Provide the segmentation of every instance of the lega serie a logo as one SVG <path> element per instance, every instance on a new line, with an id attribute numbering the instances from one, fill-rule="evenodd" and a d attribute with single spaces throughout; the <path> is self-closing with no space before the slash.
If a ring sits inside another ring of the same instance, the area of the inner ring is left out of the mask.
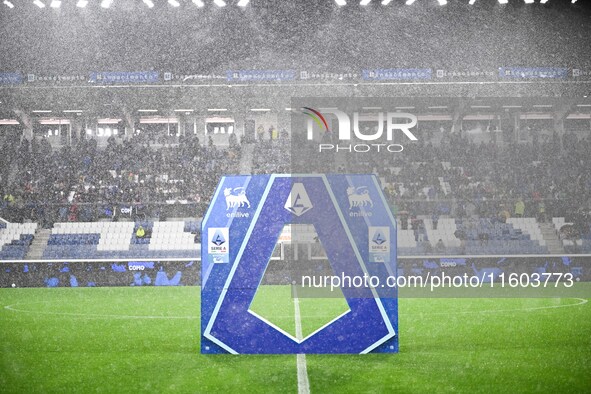
<path id="1" fill-rule="evenodd" d="M 347 195 L 349 203 L 349 210 L 355 212 L 350 212 L 350 216 L 355 217 L 355 216 L 364 217 L 372 215 L 371 211 L 365 210 L 361 212 L 360 208 L 372 208 L 374 204 L 369 193 L 367 186 L 361 186 L 357 187 L 351 186 L 347 188 Z M 303 183 L 294 183 L 292 187 L 289 195 L 284 205 L 284 208 L 299 217 L 312 209 L 313 205 L 307 193 Z"/>
<path id="2" fill-rule="evenodd" d="M 303 183 L 295 182 L 284 205 L 284 208 L 299 217 L 313 208 L 313 206 L 308 195 L 306 191 Z"/>
<path id="3" fill-rule="evenodd" d="M 201 293 L 201 352 L 206 353 L 258 354 L 265 353 L 300 354 L 305 353 L 390 353 L 398 351 L 396 294 L 389 289 L 377 287 L 344 287 L 340 290 L 349 308 L 329 316 L 329 321 L 313 332 L 306 335 L 291 335 L 275 324 L 273 319 L 258 314 L 250 308 L 262 284 L 261 280 L 269 266 L 285 225 L 304 225 L 314 227 L 325 252 L 325 259 L 331 270 L 353 277 L 394 275 L 396 271 L 395 250 L 389 246 L 395 236 L 395 223 L 376 178 L 368 175 L 272 174 L 263 175 L 224 177 L 216 190 L 221 198 L 214 198 L 203 219 L 202 241 L 208 248 L 202 248 Z M 240 220 L 228 220 L 226 214 L 249 210 L 251 216 Z M 374 211 L 373 216 L 357 219 L 345 213 Z M 277 284 L 291 287 L 291 281 Z M 248 209 L 247 199 L 253 205 Z"/>
<path id="4" fill-rule="evenodd" d="M 226 240 L 223 234 L 222 233 L 221 229 L 217 229 L 214 234 L 212 241 L 213 244 L 219 247 L 220 246 L 226 242 Z"/>
<path id="5" fill-rule="evenodd" d="M 323 142 L 318 145 L 318 151 L 349 152 L 361 153 L 387 151 L 393 153 L 403 151 L 403 145 L 392 142 L 396 133 L 401 132 L 410 142 L 419 140 L 410 130 L 416 126 L 418 121 L 416 116 L 410 113 L 392 112 L 363 113 L 353 112 L 352 119 L 346 112 L 333 108 L 320 110 L 309 107 L 301 107 L 301 113 L 307 116 L 307 137 L 309 141 L 315 140 L 314 128 L 321 131 L 321 137 L 329 135 L 331 143 Z M 333 133 L 330 129 L 327 115 L 335 117 L 338 124 L 338 133 Z M 374 122 L 376 127 L 362 131 L 360 127 L 360 122 Z M 351 142 L 356 140 L 362 143 L 341 144 L 343 142 Z"/>
<path id="6" fill-rule="evenodd" d="M 208 243 L 207 248 L 210 258 L 213 263 L 229 263 L 229 230 L 226 226 L 226 228 L 208 228 Z"/>

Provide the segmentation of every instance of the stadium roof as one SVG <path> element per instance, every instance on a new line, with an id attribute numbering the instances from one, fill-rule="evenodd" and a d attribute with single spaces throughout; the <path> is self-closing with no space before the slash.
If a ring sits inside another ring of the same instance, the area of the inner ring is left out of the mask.
<path id="1" fill-rule="evenodd" d="M 493 68 L 500 65 L 537 67 L 546 66 L 589 68 L 591 48 L 588 42 L 591 12 L 588 2 L 582 1 L 573 4 L 568 0 L 551 0 L 544 4 L 526 4 L 521 0 L 512 0 L 504 6 L 496 0 L 479 0 L 472 6 L 465 0 L 450 0 L 444 8 L 434 0 L 420 0 L 409 6 L 398 0 L 384 5 L 374 0 L 364 7 L 352 0 L 341 8 L 333 0 L 295 1 L 253 0 L 245 7 L 239 7 L 231 0 L 226 7 L 218 7 L 207 0 L 202 8 L 187 0 L 179 0 L 179 8 L 162 1 L 154 1 L 155 7 L 149 9 L 141 0 L 114 0 L 108 9 L 100 8 L 98 0 L 90 1 L 86 8 L 75 7 L 76 0 L 64 0 L 59 8 L 37 8 L 30 0 L 15 2 L 14 9 L 0 4 L 0 72 L 19 71 L 25 74 L 86 73 L 92 71 L 168 70 L 177 74 L 225 73 L 228 69 L 280 69 L 293 68 L 328 71 L 348 71 L 366 68 L 417 67 Z"/>

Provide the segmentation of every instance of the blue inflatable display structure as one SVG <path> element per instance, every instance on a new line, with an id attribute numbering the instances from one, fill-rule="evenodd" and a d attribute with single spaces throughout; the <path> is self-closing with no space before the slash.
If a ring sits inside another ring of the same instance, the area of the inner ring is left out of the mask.
<path id="1" fill-rule="evenodd" d="M 365 275 L 378 277 L 381 284 L 386 283 L 386 278 L 396 276 L 396 223 L 374 175 L 319 175 L 276 175 L 230 176 L 222 177 L 202 224 L 201 352 L 209 354 L 225 353 L 240 354 L 354 353 L 359 354 L 372 352 L 393 353 L 398 352 L 398 307 L 396 290 L 388 287 L 341 288 L 350 311 L 302 340 L 295 339 L 248 311 L 271 258 L 275 246 L 284 226 L 288 224 L 306 224 L 313 225 L 326 252 L 327 259 L 334 274 L 361 277 Z"/>

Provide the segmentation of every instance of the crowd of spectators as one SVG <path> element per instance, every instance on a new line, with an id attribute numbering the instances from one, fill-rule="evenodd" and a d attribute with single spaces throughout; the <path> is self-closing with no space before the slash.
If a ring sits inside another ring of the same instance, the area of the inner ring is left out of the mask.
<path id="1" fill-rule="evenodd" d="M 469 137 L 460 133 L 448 134 L 437 144 L 421 141 L 405 145 L 404 154 L 358 155 L 353 166 L 364 172 L 374 172 L 383 178 L 386 184 L 385 191 L 388 198 L 400 209 L 422 214 L 450 214 L 455 217 L 534 217 L 543 222 L 550 216 L 569 216 L 582 207 L 588 208 L 591 201 L 591 157 L 588 153 L 591 147 L 591 136 L 580 139 L 572 132 L 567 132 L 561 137 L 556 134 L 545 142 L 537 140 L 516 143 L 498 144 L 493 141 L 476 143 Z"/>
<path id="2" fill-rule="evenodd" d="M 109 216 L 116 218 L 122 211 L 129 214 L 156 217 L 170 215 L 170 206 L 182 207 L 180 216 L 198 216 L 202 213 L 222 174 L 233 172 L 240 159 L 240 146 L 235 144 L 223 149 L 209 144 L 201 145 L 197 137 L 184 138 L 178 145 L 153 147 L 146 142 L 110 138 L 105 148 L 99 148 L 95 139 L 82 139 L 74 146 L 65 146 L 58 149 L 52 148 L 45 138 L 35 138 L 31 142 L 16 135 L 7 135 L 1 145 L 5 154 L 2 158 L 0 192 L 2 196 L 0 216 L 12 221 L 33 220 L 45 225 L 58 221 L 90 221 Z"/>
<path id="3" fill-rule="evenodd" d="M 566 131 L 562 136 L 555 132 L 541 134 L 530 132 L 531 138 L 519 142 L 505 135 L 502 139 L 487 131 L 488 139 L 480 137 L 480 141 L 461 131 L 454 133 L 442 133 L 442 137 L 434 143 L 422 138 L 412 143 L 405 143 L 403 153 L 382 152 L 342 154 L 338 153 L 318 154 L 318 145 L 294 136 L 292 140 L 267 141 L 258 145 L 255 170 L 263 172 L 286 172 L 297 173 L 314 172 L 373 173 L 381 178 L 385 194 L 394 211 L 403 222 L 419 216 L 430 218 L 436 229 L 438 219 L 441 215 L 470 219 L 485 218 L 504 223 L 511 217 L 534 217 L 541 223 L 549 221 L 551 217 L 566 217 L 568 222 L 575 223 L 579 233 L 588 232 L 591 207 L 591 148 L 591 133 L 579 138 L 573 131 Z M 340 144 L 326 135 L 323 143 Z"/>
<path id="4" fill-rule="evenodd" d="M 442 214 L 457 217 L 495 217 L 502 221 L 515 216 L 537 217 L 540 222 L 554 216 L 568 217 L 581 209 L 588 209 L 591 195 L 591 136 L 580 138 L 571 132 L 543 139 L 535 138 L 525 142 L 499 143 L 495 140 L 477 143 L 461 132 L 446 134 L 436 143 L 423 140 L 405 144 L 403 153 L 359 153 L 339 159 L 337 155 L 316 155 L 296 138 L 290 139 L 285 131 L 274 139 L 252 142 L 231 140 L 229 147 L 217 147 L 210 141 L 202 145 L 196 136 L 183 138 L 173 146 L 152 147 L 147 141 L 109 139 L 105 148 L 98 148 L 95 140 L 81 139 L 76 145 L 53 149 L 45 139 L 37 138 L 30 142 L 20 137 L 19 133 L 6 134 L 0 144 L 4 153 L 0 160 L 2 215 L 16 221 L 31 219 L 42 224 L 68 220 L 96 220 L 97 212 L 107 214 L 119 206 L 127 206 L 146 216 L 157 217 L 164 215 L 160 207 L 174 204 L 188 204 L 192 207 L 186 216 L 198 216 L 202 214 L 222 174 L 236 173 L 243 143 L 255 143 L 252 161 L 252 173 L 317 171 L 328 172 L 375 173 L 384 181 L 384 191 L 394 210 L 400 215 L 437 217 Z M 88 206 L 93 208 L 90 214 L 84 208 Z"/>

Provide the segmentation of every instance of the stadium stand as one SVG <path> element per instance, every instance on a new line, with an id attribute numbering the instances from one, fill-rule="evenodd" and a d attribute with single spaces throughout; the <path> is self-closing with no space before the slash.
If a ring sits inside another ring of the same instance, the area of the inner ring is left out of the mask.
<path id="1" fill-rule="evenodd" d="M 570 253 L 591 253 L 591 228 L 588 224 L 584 223 L 580 227 L 576 227 L 574 222 L 566 222 L 565 217 L 558 217 L 552 219 L 553 226 L 565 250 Z"/>
<path id="2" fill-rule="evenodd" d="M 52 223 L 70 221 L 94 221 L 105 218 L 114 218 L 117 209 L 126 208 L 133 211 L 134 219 L 152 218 L 164 216 L 185 217 L 202 214 L 207 205 L 204 201 L 211 196 L 220 176 L 225 173 L 236 173 L 240 158 L 240 146 L 223 147 L 201 146 L 197 137 L 184 139 L 179 145 L 153 147 L 134 139 L 119 142 L 112 138 L 104 148 L 98 147 L 95 140 L 81 140 L 73 147 L 52 148 L 45 138 L 34 139 L 32 143 L 18 139 L 0 139 L 0 145 L 6 153 L 4 168 L 13 172 L 2 176 L 9 181 L 0 183 L 2 199 L 0 203 L 0 216 L 12 222 L 34 221 L 50 227 Z"/>
<path id="3" fill-rule="evenodd" d="M 30 221 L 52 231 L 42 258 L 86 258 L 169 257 L 194 256 L 198 248 L 193 239 L 198 229 L 184 218 L 197 218 L 202 215 L 220 177 L 247 167 L 254 173 L 290 172 L 294 164 L 290 146 L 297 142 L 285 132 L 268 139 L 237 142 L 223 147 L 201 143 L 194 135 L 181 138 L 173 145 L 153 146 L 136 136 L 127 140 L 110 139 L 103 147 L 91 139 L 77 141 L 75 146 L 53 147 L 43 138 L 36 138 L 31 142 L 9 133 L 0 139 L 0 146 L 4 152 L 0 208 L 0 216 L 12 222 Z M 387 199 L 398 217 L 399 255 L 468 254 L 504 254 L 579 253 L 591 251 L 591 234 L 588 223 L 570 223 L 565 217 L 586 217 L 574 213 L 589 203 L 591 138 L 567 131 L 564 135 L 550 134 L 543 138 L 519 142 L 491 139 L 477 144 L 470 135 L 460 132 L 438 134 L 436 140 L 421 139 L 415 144 L 407 144 L 403 155 L 384 153 L 358 156 L 344 163 L 337 158 L 317 165 L 325 172 L 374 173 L 379 177 Z M 28 231 L 3 237 L 1 259 L 25 257 L 35 231 L 27 226 Z M 407 228 L 401 224 L 401 212 L 410 218 L 411 225 Z M 524 214 L 516 214 L 516 203 L 520 199 L 524 204 Z M 140 224 L 150 236 L 136 237 L 136 231 Z M 432 216 L 439 217 L 438 227 L 433 226 Z M 168 217 L 181 218 L 176 221 L 167 221 Z M 574 225 L 576 232 L 566 231 Z"/>
<path id="4" fill-rule="evenodd" d="M 198 226 L 197 222 L 172 221 L 168 222 L 145 222 L 124 222 L 56 223 L 53 228 L 43 255 L 44 259 L 102 259 L 125 258 L 153 258 L 170 257 L 187 258 L 199 256 L 200 245 L 195 242 L 195 236 L 198 232 Z M 146 237 L 137 237 L 136 232 L 140 225 L 146 230 Z"/>
<path id="5" fill-rule="evenodd" d="M 252 169 L 254 174 L 277 173 L 283 173 L 289 170 L 290 166 L 289 155 L 288 156 L 290 145 L 290 140 L 286 139 L 276 139 L 274 140 L 264 140 L 257 143 L 255 147 L 255 153 L 253 157 Z"/>
<path id="6" fill-rule="evenodd" d="M 400 220 L 398 224 L 398 246 L 399 254 L 403 255 L 458 254 L 479 255 L 496 254 L 535 254 L 548 253 L 541 231 L 535 218 L 511 218 L 509 223 L 502 223 L 495 220 L 485 219 L 465 219 L 443 218 L 438 221 L 437 229 L 433 229 L 431 219 L 417 219 L 421 223 L 413 229 L 402 230 Z"/>
<path id="7" fill-rule="evenodd" d="M 0 222 L 0 260 L 13 260 L 24 259 L 25 256 L 34 237 L 35 231 L 37 228 L 37 223 L 27 223 L 23 224 L 13 223 L 6 223 Z"/>
<path id="8" fill-rule="evenodd" d="M 104 259 L 127 258 L 192 258 L 200 255 L 200 223 L 196 221 L 178 221 L 98 222 L 57 222 L 50 230 L 50 235 L 42 255 L 42 259 Z M 437 229 L 433 229 L 433 224 L 430 218 L 414 218 L 413 228 L 403 229 L 398 219 L 398 251 L 400 256 L 443 255 L 543 254 L 549 252 L 536 218 L 510 218 L 506 224 L 488 219 L 467 219 L 439 218 Z M 34 223 L 18 224 L 2 224 L 0 226 L 0 244 L 2 248 L 0 260 L 24 259 L 38 225 Z M 579 247 L 577 253 L 588 251 L 591 240 L 591 234 L 586 234 L 583 239 L 573 241 L 566 239 L 562 239 L 567 251 L 572 251 L 570 247 L 576 242 Z M 558 231 L 565 218 L 554 218 L 553 222 Z M 145 230 L 145 236 L 139 237 L 135 234 L 140 226 Z M 300 231 L 299 238 L 306 234 Z"/>
<path id="9" fill-rule="evenodd" d="M 221 174 L 237 172 L 243 145 L 237 144 L 228 148 L 201 146 L 197 138 L 184 140 L 177 145 L 168 147 L 149 147 L 133 140 L 116 142 L 112 140 L 102 149 L 92 140 L 81 140 L 77 146 L 52 149 L 42 137 L 33 141 L 5 141 L 3 148 L 11 159 L 5 168 L 14 168 L 16 182 L 2 187 L 2 195 L 11 194 L 16 201 L 4 203 L 4 211 L 14 211 L 19 202 L 23 209 L 18 212 L 19 219 L 64 221 L 71 213 L 76 221 L 92 220 L 96 213 L 88 213 L 84 205 L 102 202 L 106 205 L 121 202 L 146 205 L 176 201 L 195 202 L 210 196 Z M 548 216 L 564 217 L 568 208 L 568 195 L 582 190 L 589 179 L 588 161 L 589 138 L 580 138 L 568 132 L 562 138 L 557 136 L 545 143 L 520 143 L 518 147 L 488 143 L 475 144 L 469 137 L 456 134 L 447 135 L 435 144 L 421 142 L 408 145 L 403 155 L 371 155 L 350 163 L 347 168 L 341 168 L 341 162 L 326 170 L 335 171 L 339 169 L 355 173 L 375 172 L 389 190 L 388 196 L 399 206 L 409 201 L 415 214 L 428 214 L 435 208 L 456 217 L 462 217 L 473 211 L 480 217 L 496 216 L 500 202 L 507 202 L 510 210 L 518 197 L 524 197 L 526 216 L 537 217 L 540 202 L 545 200 Z M 284 172 L 290 168 L 289 139 L 256 141 L 252 167 L 253 173 Z M 61 208 L 75 205 L 79 208 L 76 213 Z M 573 175 L 564 178 L 565 172 Z"/>

